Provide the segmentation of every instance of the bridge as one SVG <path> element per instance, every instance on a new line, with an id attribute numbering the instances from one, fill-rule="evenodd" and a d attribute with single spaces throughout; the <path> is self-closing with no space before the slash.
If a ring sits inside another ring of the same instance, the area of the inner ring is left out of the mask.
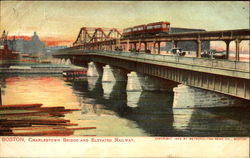
<path id="1" fill-rule="evenodd" d="M 123 38 L 117 29 L 110 29 L 107 35 L 103 29 L 98 28 L 93 30 L 92 34 L 85 28 L 81 28 L 78 36 L 72 47 L 61 50 L 53 55 L 54 57 L 62 59 L 69 59 L 73 64 L 88 67 L 88 76 L 101 76 L 103 82 L 127 81 L 127 91 L 160 90 L 174 91 L 174 101 L 173 106 L 177 108 L 183 108 L 192 107 L 190 108 L 233 106 L 249 104 L 250 96 L 250 83 L 249 70 L 250 66 L 249 62 L 245 62 L 239 61 L 240 51 L 239 47 L 242 40 L 250 40 L 250 29 L 213 31 L 181 33 L 170 34 L 158 36 L 154 36 Z M 196 45 L 196 57 L 190 57 L 171 55 L 160 55 L 160 42 L 171 42 L 173 48 L 177 47 L 179 41 L 195 41 Z M 225 41 L 226 45 L 227 59 L 214 59 L 201 57 L 202 46 L 201 45 L 203 41 L 220 41 Z M 229 46 L 232 41 L 235 41 L 236 47 L 236 57 L 234 61 L 228 60 L 229 52 Z M 153 46 L 151 53 L 148 53 L 148 46 Z M 131 51 L 131 47 L 138 52 Z M 140 45 L 144 45 L 143 49 Z M 154 53 L 156 45 L 157 47 Z"/>

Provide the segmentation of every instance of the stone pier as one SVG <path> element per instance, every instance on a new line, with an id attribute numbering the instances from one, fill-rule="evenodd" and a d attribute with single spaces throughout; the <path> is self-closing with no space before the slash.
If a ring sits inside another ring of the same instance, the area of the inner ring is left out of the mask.
<path id="1" fill-rule="evenodd" d="M 244 100 L 235 97 L 229 96 L 215 92 L 210 91 L 188 86 L 186 85 L 181 84 L 179 85 L 173 89 L 174 93 L 174 97 L 173 108 L 200 108 L 219 107 L 230 107 L 241 106 L 245 105 Z"/>
<path id="2" fill-rule="evenodd" d="M 122 69 L 115 68 L 109 65 L 107 65 L 103 67 L 103 71 L 102 82 L 109 82 L 122 81 L 126 81 L 126 73 L 121 70 Z"/>
<path id="3" fill-rule="evenodd" d="M 124 81 L 126 81 L 126 73 L 122 70 L 118 68 L 113 67 L 109 65 L 107 65 L 103 67 L 102 84 L 104 94 L 104 98 L 109 99 L 114 90 L 114 88 L 117 84 L 117 82 Z"/>
<path id="4" fill-rule="evenodd" d="M 61 59 L 60 64 L 63 65 L 67 62 L 66 61 L 65 59 Z"/>
<path id="5" fill-rule="evenodd" d="M 71 60 L 69 59 L 68 58 L 65 62 L 66 65 L 71 65 Z"/>
<path id="6" fill-rule="evenodd" d="M 92 77 L 97 77 L 102 76 L 102 70 L 101 66 L 100 66 L 93 62 L 92 62 L 88 63 L 88 65 L 87 76 Z"/>
<path id="7" fill-rule="evenodd" d="M 162 79 L 156 77 L 150 76 L 135 72 L 132 72 L 128 74 L 127 87 L 127 91 L 172 91 L 173 87 L 176 86 L 173 82 Z"/>

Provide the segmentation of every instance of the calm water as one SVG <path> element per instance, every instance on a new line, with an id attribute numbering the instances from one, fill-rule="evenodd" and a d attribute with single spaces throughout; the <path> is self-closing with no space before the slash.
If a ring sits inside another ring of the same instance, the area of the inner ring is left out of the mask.
<path id="1" fill-rule="evenodd" d="M 120 136 L 250 136 L 250 108 L 227 108 L 193 109 L 172 109 L 173 93 L 161 92 L 126 92 L 126 82 L 107 83 L 103 83 L 97 78 L 89 78 L 85 77 L 78 80 L 67 80 L 60 76 L 0 76 L 0 80 L 5 87 L 2 89 L 3 93 L 3 104 L 43 103 L 44 107 L 57 106 L 64 106 L 67 108 L 78 108 L 82 109 L 65 115 L 65 119 L 70 119 L 72 123 L 78 123 L 80 127 L 96 127 L 96 129 L 86 130 L 76 130 L 73 135 Z"/>

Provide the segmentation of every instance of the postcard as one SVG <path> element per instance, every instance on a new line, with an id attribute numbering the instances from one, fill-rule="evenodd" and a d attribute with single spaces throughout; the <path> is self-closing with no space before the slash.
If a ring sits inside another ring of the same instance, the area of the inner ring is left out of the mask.
<path id="1" fill-rule="evenodd" d="M 158 157 L 189 158 L 193 157 L 202 158 L 249 158 L 250 114 L 250 54 L 249 1 L 243 1 L 61 1 L 5 1 L 0 1 L 1 13 L 0 30 L 1 34 L 0 45 L 0 157 Z"/>

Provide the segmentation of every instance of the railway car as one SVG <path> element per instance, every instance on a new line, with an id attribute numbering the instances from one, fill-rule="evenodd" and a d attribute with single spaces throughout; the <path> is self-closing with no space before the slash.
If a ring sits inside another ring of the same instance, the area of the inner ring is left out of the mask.
<path id="1" fill-rule="evenodd" d="M 153 34 L 151 33 L 155 34 L 164 33 L 168 33 L 170 29 L 170 23 L 168 22 L 158 22 L 154 23 L 151 23 L 146 25 L 146 28 L 145 33 L 148 33 L 151 34 L 149 33 Z"/>
<path id="2" fill-rule="evenodd" d="M 129 37 L 132 33 L 132 28 L 131 27 L 123 29 L 122 37 Z"/>
<path id="3" fill-rule="evenodd" d="M 168 33 L 170 29 L 170 23 L 168 22 L 156 22 L 154 23 L 150 23 L 145 25 L 138 25 L 133 27 L 125 28 L 123 31 L 123 35 L 122 33 L 123 38 L 135 37 L 140 36 L 157 35 L 159 35 L 163 33 Z"/>
<path id="4" fill-rule="evenodd" d="M 146 25 L 136 25 L 138 26 L 134 26 L 132 29 L 132 34 L 136 36 L 137 34 L 137 36 L 145 33 L 145 31 Z"/>

